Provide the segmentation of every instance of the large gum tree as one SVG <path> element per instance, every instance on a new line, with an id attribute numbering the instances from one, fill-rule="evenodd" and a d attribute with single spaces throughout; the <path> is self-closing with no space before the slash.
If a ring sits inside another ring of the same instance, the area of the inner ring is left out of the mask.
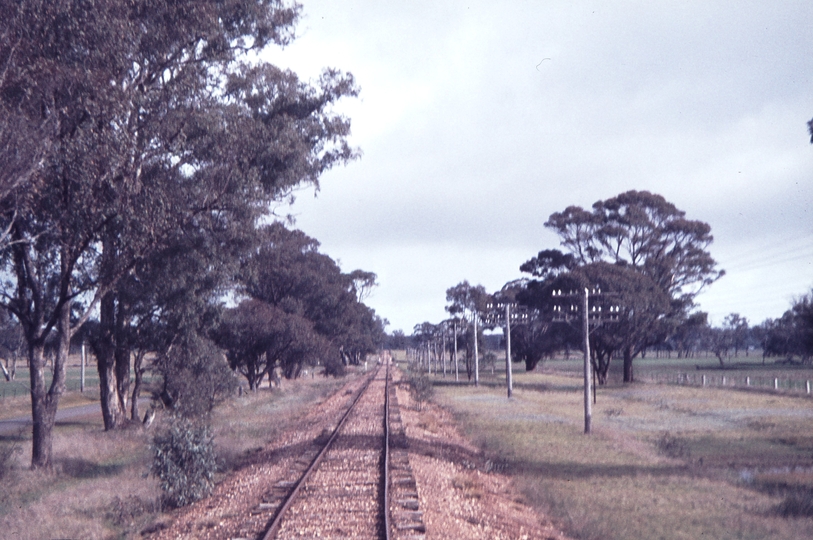
<path id="1" fill-rule="evenodd" d="M 287 196 L 296 185 L 316 182 L 323 171 L 356 155 L 346 142 L 350 122 L 330 109 L 338 99 L 358 92 L 351 76 L 329 69 L 316 83 L 302 83 L 293 73 L 250 60 L 249 55 L 271 45 L 284 45 L 292 39 L 300 9 L 297 4 L 273 0 L 143 0 L 124 3 L 116 0 L 0 0 L 0 37 L 0 106 L 15 113 L 0 119 L 0 142 L 6 148 L 25 148 L 12 176 L 0 179 L 0 228 L 8 239 L 0 256 L 3 264 L 2 303 L 20 321 L 26 338 L 31 374 L 33 434 L 32 467 L 51 467 L 51 434 L 64 380 L 70 338 L 89 317 L 98 315 L 97 355 L 105 429 L 117 428 L 124 421 L 130 354 L 122 339 L 134 316 L 119 288 L 126 276 L 132 276 L 141 262 L 171 245 L 182 231 L 222 232 L 251 230 L 270 202 Z M 44 344 L 53 332 L 59 343 L 50 384 L 46 384 Z M 13 122 L 28 128 L 22 137 L 10 138 Z"/>
<path id="2" fill-rule="evenodd" d="M 612 331 L 598 332 L 606 338 L 601 344 L 605 349 L 607 360 L 618 350 L 624 355 L 624 382 L 633 382 L 633 358 L 650 346 L 665 339 L 687 317 L 699 292 L 724 275 L 707 249 L 713 241 L 710 225 L 701 221 L 688 219 L 685 213 L 660 195 L 644 191 L 628 191 L 614 197 L 594 203 L 590 211 L 574 205 L 551 215 L 545 225 L 558 234 L 564 253 L 547 249 L 524 264 L 521 269 L 540 278 L 530 287 L 540 294 L 551 289 L 542 285 L 566 278 L 583 286 L 603 285 L 604 292 L 616 291 L 616 302 L 622 310 L 622 318 Z M 539 300 L 540 307 L 550 303 L 550 299 Z"/>

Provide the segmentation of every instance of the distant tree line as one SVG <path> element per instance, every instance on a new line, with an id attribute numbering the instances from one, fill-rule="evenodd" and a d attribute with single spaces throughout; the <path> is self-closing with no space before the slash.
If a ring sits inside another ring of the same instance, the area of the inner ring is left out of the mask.
<path id="1" fill-rule="evenodd" d="M 489 328 L 486 306 L 507 302 L 527 311 L 528 317 L 511 327 L 512 361 L 523 361 L 528 371 L 555 354 L 583 349 L 580 299 L 585 289 L 590 290 L 593 319 L 604 321 L 590 328 L 590 358 L 599 383 L 605 384 L 611 363 L 616 357 L 623 362 L 624 382 L 634 381 L 633 359 L 666 351 L 687 357 L 702 351 L 716 355 L 722 366 L 758 347 L 765 358 L 779 357 L 786 361 L 809 363 L 813 357 L 813 293 L 798 299 L 780 319 L 768 320 L 753 328 L 737 313 L 729 314 L 718 328 L 710 326 L 707 314 L 696 310 L 695 299 L 700 292 L 724 275 L 708 251 L 713 239 L 709 224 L 686 218 L 685 213 L 659 195 L 644 191 L 630 191 L 594 204 L 590 210 L 572 206 L 551 215 L 545 225 L 558 234 L 562 249 L 544 249 L 520 266 L 520 271 L 531 276 L 507 283 L 501 290 L 488 294 L 482 286 L 473 286 L 465 281 L 447 290 L 447 309 L 453 318 L 434 325 L 427 322 L 415 326 L 411 345 L 446 342 L 445 353 L 450 350 L 452 325 L 460 331 L 456 336 L 470 375 L 473 339 L 482 340 L 482 330 Z M 473 336 L 474 317 L 479 321 L 477 338 Z"/>
<path id="2" fill-rule="evenodd" d="M 161 381 L 157 394 L 165 406 L 190 413 L 207 409 L 235 389 L 234 369 L 254 387 L 273 365 L 294 378 L 303 366 L 323 360 L 335 374 L 342 363 L 356 362 L 383 333 L 382 322 L 359 300 L 376 279 L 361 270 L 345 276 L 327 256 L 318 253 L 315 241 L 272 222 L 271 207 L 305 185 L 317 186 L 321 173 L 359 155 L 348 143 L 350 120 L 333 111 L 334 103 L 359 92 L 351 75 L 329 69 L 311 84 L 299 80 L 296 74 L 257 60 L 256 53 L 271 45 L 284 45 L 292 41 L 301 6 L 279 0 L 118 1 L 114 0 L 0 0 L 0 183 L 0 308 L 12 318 L 4 321 L 6 348 L 23 351 L 29 367 L 33 426 L 32 466 L 45 469 L 52 464 L 52 431 L 60 396 L 65 390 L 66 364 L 72 340 L 85 339 L 96 356 L 105 429 L 114 429 L 137 417 L 145 370 L 152 370 Z M 298 279 L 285 291 L 274 290 L 285 276 Z M 229 297 L 239 305 L 224 310 Z"/>

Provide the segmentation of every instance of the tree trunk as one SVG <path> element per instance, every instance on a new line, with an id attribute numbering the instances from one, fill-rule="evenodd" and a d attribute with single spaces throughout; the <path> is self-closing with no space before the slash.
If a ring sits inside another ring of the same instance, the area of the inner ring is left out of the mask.
<path id="1" fill-rule="evenodd" d="M 625 347 L 623 354 L 623 374 L 625 383 L 629 383 L 634 382 L 633 363 L 633 355 L 631 347 Z"/>
<path id="2" fill-rule="evenodd" d="M 30 382 L 32 411 L 33 432 L 32 439 L 32 469 L 51 467 L 52 447 L 52 431 L 54 420 L 49 418 L 47 412 L 47 395 L 45 383 L 45 363 L 44 348 L 41 340 L 29 345 Z"/>
<path id="3" fill-rule="evenodd" d="M 140 351 L 135 355 L 133 368 L 134 374 L 134 380 L 131 404 L 131 420 L 140 421 L 139 405 L 138 403 L 142 386 L 144 369 L 142 367 L 145 352 Z"/>
<path id="4" fill-rule="evenodd" d="M 112 430 L 120 427 L 124 418 L 124 410 L 118 392 L 116 373 L 116 353 L 114 339 L 115 300 L 114 293 L 106 293 L 102 299 L 100 306 L 100 334 L 94 348 L 97 359 L 97 365 L 100 381 L 100 398 L 105 430 Z"/>
<path id="5" fill-rule="evenodd" d="M 721 367 L 725 367 L 725 364 L 723 356 L 721 352 L 717 351 L 715 351 L 715 354 L 718 359 L 719 362 Z"/>
<path id="6" fill-rule="evenodd" d="M 591 348 L 591 360 L 593 371 L 596 375 L 599 384 L 603 385 L 607 383 L 608 373 L 612 358 L 612 353 L 606 354 L 597 353 L 595 348 Z"/>
<path id="7" fill-rule="evenodd" d="M 50 469 L 52 465 L 53 429 L 60 396 L 64 392 L 66 375 L 65 370 L 69 353 L 70 339 L 70 309 L 67 303 L 61 309 L 58 322 L 58 348 L 53 360 L 53 378 L 50 387 L 46 393 L 45 384 L 45 374 L 46 366 L 43 343 L 44 337 L 33 341 L 33 345 L 29 347 L 30 377 L 32 401 L 32 420 L 33 424 L 32 443 L 32 469 Z"/>
<path id="8" fill-rule="evenodd" d="M 118 397 L 123 417 L 125 415 L 128 408 L 129 391 L 131 374 L 130 367 L 131 356 L 130 345 L 128 337 L 130 318 L 128 307 L 119 299 L 117 303 L 115 315 L 115 347 L 116 381 Z"/>

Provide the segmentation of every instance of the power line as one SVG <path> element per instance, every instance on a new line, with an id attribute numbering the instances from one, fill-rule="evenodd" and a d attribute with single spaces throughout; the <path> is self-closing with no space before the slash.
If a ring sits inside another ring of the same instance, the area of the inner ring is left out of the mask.
<path id="1" fill-rule="evenodd" d="M 739 251 L 728 257 L 724 257 L 717 262 L 722 266 L 732 265 L 737 267 L 757 265 L 755 267 L 768 267 L 784 261 L 807 256 L 813 257 L 813 236 L 808 235 L 788 242 L 764 242 L 743 251 Z"/>

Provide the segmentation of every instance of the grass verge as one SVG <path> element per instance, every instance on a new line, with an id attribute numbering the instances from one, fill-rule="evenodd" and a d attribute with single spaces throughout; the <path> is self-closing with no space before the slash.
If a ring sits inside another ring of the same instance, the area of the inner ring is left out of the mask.
<path id="1" fill-rule="evenodd" d="M 583 539 L 787 539 L 810 538 L 813 520 L 805 511 L 813 485 L 813 435 L 809 428 L 813 419 L 813 407 L 807 398 L 707 388 L 693 388 L 652 384 L 618 385 L 600 389 L 593 413 L 593 435 L 584 436 L 581 380 L 563 375 L 516 372 L 514 398 L 507 400 L 503 387 L 488 382 L 479 388 L 436 382 L 436 400 L 453 411 L 470 437 L 496 462 L 502 462 L 530 503 L 561 525 L 572 537 Z"/>
<path id="2" fill-rule="evenodd" d="M 149 444 L 153 431 L 137 428 L 105 433 L 98 414 L 57 424 L 54 435 L 54 472 L 29 471 L 31 448 L 30 427 L 12 435 L 0 436 L 0 449 L 17 447 L 5 460 L 5 475 L 0 481 L 0 537 L 20 539 L 63 538 L 101 539 L 120 538 L 140 538 L 140 532 L 158 517 L 161 495 L 156 479 L 149 475 L 151 459 Z M 219 467 L 217 481 L 248 460 L 252 449 L 260 448 L 282 430 L 289 429 L 313 406 L 346 381 L 320 377 L 295 381 L 283 381 L 282 389 L 271 392 L 266 389 L 234 399 L 215 410 L 212 421 Z"/>

